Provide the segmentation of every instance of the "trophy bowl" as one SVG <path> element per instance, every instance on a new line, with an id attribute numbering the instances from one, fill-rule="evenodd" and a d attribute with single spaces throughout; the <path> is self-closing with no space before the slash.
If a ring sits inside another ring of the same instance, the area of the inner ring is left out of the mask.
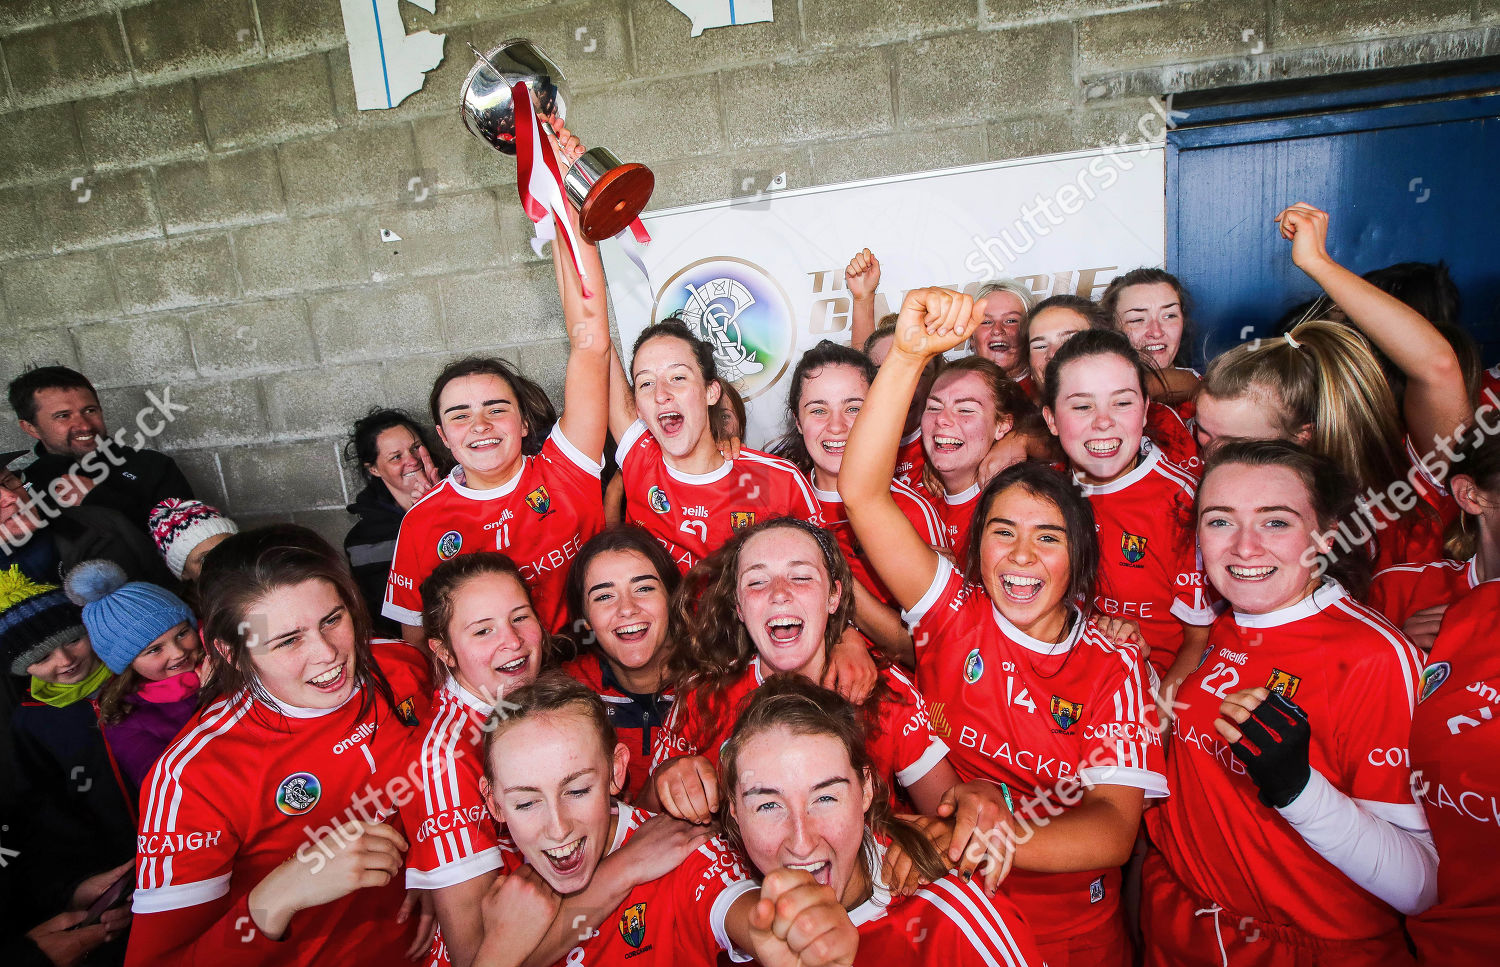
<path id="1" fill-rule="evenodd" d="M 461 116 L 468 131 L 504 154 L 516 156 L 516 119 L 512 91 L 516 82 L 524 82 L 531 96 L 538 120 L 544 124 L 565 119 L 566 107 L 561 69 L 538 47 L 525 39 L 512 39 L 480 55 L 464 81 L 461 93 Z M 640 163 L 624 163 L 610 150 L 598 146 L 584 153 L 564 172 L 562 184 L 569 202 L 579 211 L 580 229 L 587 240 L 597 243 L 624 230 L 645 207 L 654 188 L 654 174 Z"/>

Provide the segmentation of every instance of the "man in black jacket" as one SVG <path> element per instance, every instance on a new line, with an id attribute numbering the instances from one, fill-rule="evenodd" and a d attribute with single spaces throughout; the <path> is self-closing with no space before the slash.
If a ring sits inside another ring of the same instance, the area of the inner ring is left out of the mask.
<path id="1" fill-rule="evenodd" d="M 141 446 L 156 435 L 185 407 L 171 402 L 169 388 L 158 398 L 154 392 L 147 394 L 152 406 L 137 415 L 136 428 L 123 427 L 110 436 L 106 430 L 96 390 L 85 376 L 64 366 L 48 366 L 28 370 L 9 384 L 9 400 L 23 431 L 38 441 L 33 451 L 35 460 L 20 470 L 28 486 L 39 495 L 53 488 L 70 489 L 64 478 L 92 480 L 83 506 L 107 508 L 121 513 L 131 524 L 149 535 L 148 515 L 152 507 L 167 497 L 190 498 L 194 495 L 187 480 L 170 456 Z"/>

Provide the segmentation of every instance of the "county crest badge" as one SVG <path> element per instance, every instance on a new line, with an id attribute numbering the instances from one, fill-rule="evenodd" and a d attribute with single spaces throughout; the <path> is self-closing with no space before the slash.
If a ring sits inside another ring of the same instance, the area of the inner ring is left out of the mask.
<path id="1" fill-rule="evenodd" d="M 738 532 L 752 526 L 756 523 L 757 516 L 755 512 L 739 511 L 731 511 L 730 514 L 732 531 Z"/>
<path id="2" fill-rule="evenodd" d="M 1289 700 L 1293 699 L 1300 685 L 1300 676 L 1293 675 L 1278 668 L 1274 668 L 1267 682 L 1266 687 L 1269 691 L 1280 693 L 1282 697 Z"/>
<path id="3" fill-rule="evenodd" d="M 544 517 L 551 513 L 550 495 L 545 485 L 540 485 L 525 496 L 525 500 L 528 506 L 540 516 Z"/>
<path id="4" fill-rule="evenodd" d="M 1075 703 L 1054 695 L 1051 700 L 1050 709 L 1052 716 L 1063 732 L 1067 732 L 1080 720 L 1083 707 L 1082 703 Z"/>
<path id="5" fill-rule="evenodd" d="M 622 937 L 631 947 L 639 949 L 644 941 L 646 933 L 646 923 L 645 916 L 647 903 L 643 901 L 634 904 L 624 910 L 619 919 L 617 926 Z"/>
<path id="6" fill-rule="evenodd" d="M 395 708 L 394 713 L 398 720 L 406 727 L 415 727 L 420 723 L 415 710 L 414 697 L 408 696 Z"/>
<path id="7" fill-rule="evenodd" d="M 1126 561 L 1132 564 L 1137 563 L 1144 558 L 1146 552 L 1147 538 L 1127 532 L 1122 532 L 1121 539 L 1121 549 Z"/>

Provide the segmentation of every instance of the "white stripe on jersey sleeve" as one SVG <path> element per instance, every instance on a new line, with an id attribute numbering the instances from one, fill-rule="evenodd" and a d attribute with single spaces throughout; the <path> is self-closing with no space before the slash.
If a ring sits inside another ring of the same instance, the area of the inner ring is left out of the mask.
<path id="1" fill-rule="evenodd" d="M 628 453 L 640 440 L 642 436 L 648 429 L 644 421 L 638 418 L 627 430 L 618 443 L 615 457 L 618 465 L 623 468 Z"/>
<path id="2" fill-rule="evenodd" d="M 578 449 L 563 433 L 561 419 L 554 426 L 549 437 L 558 447 L 566 458 L 580 468 L 594 477 L 600 477 L 603 469 L 602 463 L 591 458 Z"/>
<path id="3" fill-rule="evenodd" d="M 709 914 L 711 928 L 716 941 L 721 949 L 725 951 L 731 961 L 735 963 L 747 963 L 754 960 L 752 954 L 738 949 L 729 936 L 725 924 L 728 912 L 736 900 L 753 890 L 759 891 L 759 884 L 752 880 L 744 879 L 728 886 L 716 897 Z"/>
<path id="4" fill-rule="evenodd" d="M 910 499 L 920 511 L 927 527 L 927 533 L 919 535 L 925 538 L 929 545 L 947 546 L 946 529 L 931 502 L 906 484 L 898 480 L 893 480 L 891 490 Z"/>
<path id="5" fill-rule="evenodd" d="M 1345 595 L 1334 602 L 1333 606 L 1346 613 L 1357 618 L 1373 629 L 1392 647 L 1396 654 L 1408 700 L 1407 713 L 1409 717 L 1414 712 L 1417 690 L 1417 682 L 1421 675 L 1423 660 L 1415 647 L 1382 616 L 1365 606 L 1355 603 Z"/>
<path id="6" fill-rule="evenodd" d="M 928 746 L 917 760 L 896 772 L 895 778 L 904 787 L 909 787 L 927 775 L 949 753 L 949 747 L 934 733 Z"/>
<path id="7" fill-rule="evenodd" d="M 460 860 L 447 862 L 435 870 L 426 872 L 407 867 L 405 883 L 408 889 L 438 889 L 459 884 L 494 870 L 502 869 L 504 863 L 502 851 L 497 847 L 491 847 Z"/>
<path id="8" fill-rule="evenodd" d="M 422 617 L 420 613 L 402 607 L 387 600 L 382 603 L 381 615 L 400 624 L 412 627 L 420 627 L 422 623 Z"/>
<path id="9" fill-rule="evenodd" d="M 215 900 L 227 894 L 229 890 L 232 873 L 226 873 L 216 877 L 187 884 L 151 887 L 138 889 L 133 895 L 131 909 L 134 914 L 150 914 L 186 908 Z"/>
<path id="10" fill-rule="evenodd" d="M 1027 961 L 1014 944 L 1014 940 L 986 901 L 989 912 L 983 912 L 973 897 L 966 897 L 949 878 L 944 878 L 916 892 L 915 896 L 926 900 L 931 906 L 940 911 L 962 931 L 987 967 L 1025 967 Z"/>
<path id="11" fill-rule="evenodd" d="M 902 611 L 901 618 L 909 629 L 917 624 L 936 604 L 954 571 L 954 567 L 946 556 L 938 555 L 938 562 L 934 578 L 928 589 L 913 607 Z"/>

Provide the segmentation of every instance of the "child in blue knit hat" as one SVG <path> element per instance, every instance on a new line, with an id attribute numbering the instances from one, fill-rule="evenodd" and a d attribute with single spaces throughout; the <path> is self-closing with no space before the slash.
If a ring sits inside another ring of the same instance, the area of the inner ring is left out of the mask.
<path id="1" fill-rule="evenodd" d="M 195 617 L 183 601 L 166 589 L 145 582 L 128 582 L 124 571 L 109 561 L 88 561 L 68 574 L 64 587 L 71 599 L 82 607 L 82 619 L 94 651 L 115 674 L 98 695 L 101 728 L 123 779 L 135 794 L 155 763 L 196 709 L 199 681 L 197 671 L 204 653 Z"/>

